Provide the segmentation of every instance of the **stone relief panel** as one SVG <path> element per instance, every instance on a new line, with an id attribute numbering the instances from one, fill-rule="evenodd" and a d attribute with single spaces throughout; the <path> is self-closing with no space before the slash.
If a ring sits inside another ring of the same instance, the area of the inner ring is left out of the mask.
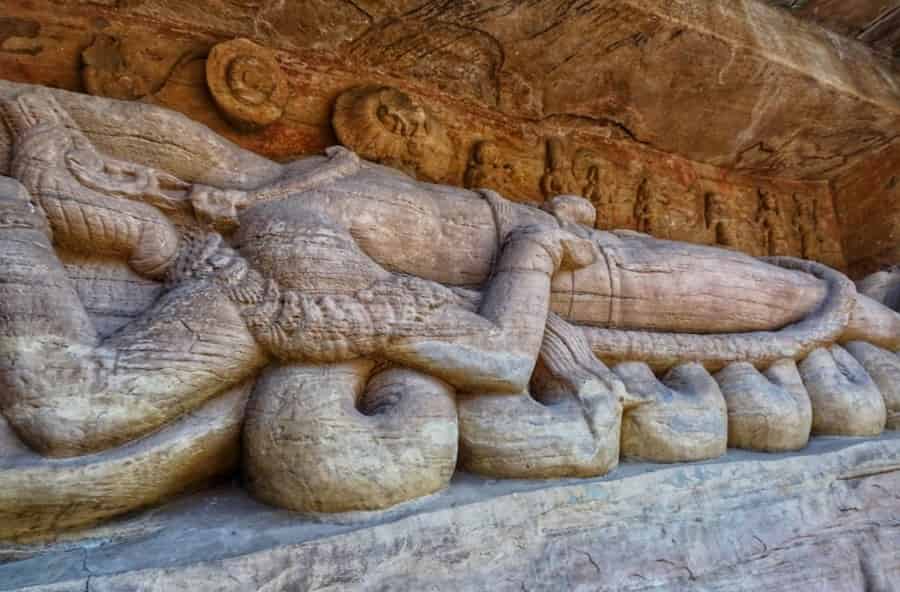
<path id="1" fill-rule="evenodd" d="M 206 62 L 207 83 L 216 103 L 227 118 L 238 128 L 253 130 L 263 128 L 279 120 L 282 116 L 290 91 L 285 75 L 272 52 L 246 39 L 237 39 L 218 44 L 212 48 Z"/>
<path id="2" fill-rule="evenodd" d="M 406 93 L 391 87 L 361 87 L 341 94 L 335 104 L 332 120 L 335 132 L 340 142 L 356 151 L 363 157 L 403 171 L 414 177 L 435 182 L 447 178 L 454 149 L 443 123 L 424 105 Z"/>
<path id="3" fill-rule="evenodd" d="M 506 139 L 468 141 L 465 131 L 454 127 L 406 93 L 384 87 L 364 88 L 350 90 L 338 99 L 333 120 L 339 141 L 369 159 L 395 167 L 423 180 L 448 179 L 467 188 L 489 188 L 522 202 L 540 203 L 559 195 L 581 195 L 596 208 L 596 228 L 636 230 L 659 238 L 725 246 L 759 256 L 796 256 L 821 261 L 841 269 L 845 265 L 841 252 L 838 232 L 827 188 L 736 177 L 732 182 L 715 180 L 720 173 L 694 165 L 668 170 L 660 161 L 611 149 L 609 141 L 588 142 L 560 137 L 543 137 L 535 143 Z M 430 142 L 431 150 L 417 149 L 415 137 L 426 138 L 425 122 L 442 133 Z M 469 145 L 466 161 L 446 151 Z M 404 107 L 394 109 L 384 104 L 390 101 Z M 397 116 L 387 114 L 393 109 L 405 114 Z"/>
<path id="4" fill-rule="evenodd" d="M 202 58 L 202 54 L 190 44 L 173 42 L 156 36 L 138 34 L 121 37 L 100 32 L 81 53 L 81 75 L 85 90 L 91 94 L 124 100 L 144 99 L 160 91 L 172 77 L 176 69 L 192 59 Z"/>
<path id="5" fill-rule="evenodd" d="M 0 164 L 0 425 L 0 539 L 52 534 L 154 504 L 206 480 L 239 469 L 245 489 L 265 503 L 310 514 L 376 511 L 443 490 L 457 468 L 496 478 L 586 478 L 613 471 L 621 457 L 668 463 L 716 458 L 730 445 L 766 452 L 803 448 L 811 433 L 869 436 L 897 426 L 900 314 L 859 292 L 849 278 L 823 264 L 786 257 L 759 259 L 734 250 L 596 228 L 596 210 L 586 198 L 554 195 L 539 208 L 508 200 L 496 192 L 425 183 L 370 162 L 340 145 L 308 158 L 278 164 L 244 150 L 183 116 L 145 103 L 124 102 L 0 82 L 1 144 L 10 158 Z M 714 228 L 739 216 L 720 210 L 702 183 L 686 183 L 694 209 L 682 215 L 673 177 L 645 182 L 634 198 L 641 225 L 698 217 L 702 231 L 728 238 Z M 380 90 L 366 95 L 366 114 L 407 140 L 430 128 L 428 109 Z M 788 208 L 771 186 L 753 190 L 757 219 L 790 221 L 796 213 Z M 554 156 L 544 173 L 566 166 Z"/>

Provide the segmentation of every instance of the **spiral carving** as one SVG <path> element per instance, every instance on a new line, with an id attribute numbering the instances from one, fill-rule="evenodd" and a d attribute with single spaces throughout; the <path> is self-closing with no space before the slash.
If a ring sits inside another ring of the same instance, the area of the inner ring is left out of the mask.
<path id="1" fill-rule="evenodd" d="M 206 65 L 207 84 L 217 105 L 226 117 L 238 128 L 250 131 L 266 127 L 280 119 L 289 95 L 289 87 L 285 76 L 273 54 L 267 49 L 247 39 L 236 39 L 216 45 L 210 52 Z"/>

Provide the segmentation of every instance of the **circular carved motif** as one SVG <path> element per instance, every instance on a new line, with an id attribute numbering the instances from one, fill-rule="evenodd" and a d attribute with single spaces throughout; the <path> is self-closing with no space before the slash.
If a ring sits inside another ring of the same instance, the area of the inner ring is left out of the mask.
<path id="1" fill-rule="evenodd" d="M 333 127 L 340 142 L 364 158 L 401 170 L 419 179 L 434 182 L 443 182 L 449 171 L 454 149 L 444 125 L 428 108 L 406 93 L 393 87 L 374 86 L 352 88 L 344 93 L 336 100 L 332 121 Z"/>
<path id="2" fill-rule="evenodd" d="M 246 39 L 237 39 L 215 45 L 211 51 L 206 64 L 207 84 L 217 104 L 227 118 L 239 128 L 253 130 L 268 126 L 281 118 L 289 93 L 289 88 L 285 77 L 277 61 L 269 50 Z"/>

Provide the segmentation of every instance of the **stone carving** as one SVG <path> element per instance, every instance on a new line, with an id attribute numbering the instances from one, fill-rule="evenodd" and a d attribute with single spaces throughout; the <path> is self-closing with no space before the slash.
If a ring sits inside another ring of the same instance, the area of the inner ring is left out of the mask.
<path id="1" fill-rule="evenodd" d="M 551 138 L 546 141 L 546 166 L 544 175 L 541 179 L 541 191 L 545 198 L 551 198 L 557 195 L 579 193 L 572 173 L 571 162 L 566 153 L 566 148 L 562 140 L 558 138 Z"/>
<path id="2" fill-rule="evenodd" d="M 153 84 L 143 75 L 130 69 L 120 49 L 120 40 L 114 37 L 103 34 L 96 36 L 92 44 L 82 52 L 82 60 L 84 65 L 82 75 L 86 90 L 91 94 L 126 100 L 134 100 L 145 96 L 153 91 Z"/>
<path id="3" fill-rule="evenodd" d="M 645 178 L 638 187 L 634 208 L 634 217 L 636 228 L 639 232 L 661 237 L 668 237 L 668 217 L 667 208 L 671 205 L 671 201 L 663 194 L 656 191 L 649 179 Z"/>
<path id="4" fill-rule="evenodd" d="M 212 49 L 206 62 L 206 80 L 214 100 L 227 119 L 240 129 L 255 130 L 271 125 L 282 117 L 291 90 L 278 62 L 270 51 L 247 39 L 235 39 L 230 41 L 217 44 Z"/>
<path id="5" fill-rule="evenodd" d="M 876 434 L 885 426 L 885 396 L 860 363 L 836 343 L 859 340 L 890 353 L 900 348 L 900 315 L 857 292 L 851 280 L 823 265 L 786 258 L 761 261 L 732 250 L 661 240 L 640 233 L 595 231 L 596 211 L 587 200 L 566 194 L 538 208 L 506 201 L 498 193 L 424 184 L 334 147 L 321 156 L 280 165 L 250 155 L 179 116 L 155 107 L 14 85 L 0 87 L 5 136 L 13 156 L 0 188 L 0 537 L 18 537 L 83 524 L 152 503 L 235 465 L 240 436 L 246 487 L 263 501 L 304 512 L 377 510 L 445 488 L 456 466 L 497 477 L 571 477 L 603 474 L 617 465 L 620 454 L 669 463 L 721 455 L 733 428 L 738 445 L 767 450 L 801 446 L 810 435 L 796 377 L 769 368 L 770 397 L 755 369 L 797 363 L 812 404 L 812 427 L 818 433 Z M 100 333 L 80 294 L 86 289 L 63 263 L 72 254 L 129 269 L 162 287 L 158 299 L 107 337 Z M 376 138 L 428 143 L 436 137 L 427 113 L 389 90 L 376 89 L 344 98 L 338 128 L 380 126 Z M 751 387 L 770 423 L 766 437 L 741 437 L 755 426 L 737 392 Z M 162 139 L 167 150 L 132 150 L 133 137 Z M 112 117 L 128 129 L 119 135 L 104 134 L 97 121 Z M 641 207 L 645 227 L 658 222 L 650 193 Z"/>
<path id="6" fill-rule="evenodd" d="M 885 401 L 874 381 L 856 359 L 838 344 L 827 348 L 816 349 L 800 364 L 799 368 L 811 400 L 813 412 L 812 432 L 818 434 L 861 436 L 880 434 L 886 424 L 886 410 Z"/>
<path id="7" fill-rule="evenodd" d="M 777 195 L 771 192 L 759 190 L 759 208 L 756 221 L 762 236 L 762 250 L 764 254 L 771 256 L 787 255 L 790 249 L 785 228 L 785 222 Z"/>
<path id="8" fill-rule="evenodd" d="M 471 189 L 488 188 L 503 193 L 510 191 L 523 184 L 522 176 L 515 163 L 506 157 L 503 150 L 495 141 L 480 141 L 474 145 L 464 175 L 464 186 Z"/>
<path id="9" fill-rule="evenodd" d="M 81 80 L 86 91 L 94 95 L 124 100 L 149 100 L 160 95 L 181 69 L 196 60 L 202 61 L 207 52 L 204 46 L 184 40 L 161 39 L 158 35 L 141 34 L 136 32 L 124 38 L 107 34 L 97 34 L 90 45 L 81 52 Z"/>
<path id="10" fill-rule="evenodd" d="M 715 193 L 707 193 L 704 198 L 705 202 L 705 216 L 707 228 L 713 235 L 714 244 L 730 248 L 739 248 L 740 240 L 736 223 L 729 210 L 728 203 L 719 195 Z"/>
<path id="11" fill-rule="evenodd" d="M 894 266 L 872 274 L 859 281 L 857 285 L 859 292 L 897 311 L 900 311 L 900 266 Z"/>
<path id="12" fill-rule="evenodd" d="M 402 91 L 390 87 L 369 86 L 355 88 L 342 93 L 336 101 L 332 121 L 335 132 L 341 143 L 358 153 L 362 157 L 398 169 L 423 180 L 440 181 L 447 175 L 453 152 L 453 148 L 443 124 L 421 104 Z"/>
<path id="13" fill-rule="evenodd" d="M 820 251 L 820 245 L 822 238 L 819 232 L 816 221 L 817 220 L 816 203 L 806 199 L 802 199 L 796 195 L 794 196 L 795 208 L 795 212 L 793 224 L 794 228 L 799 236 L 801 248 L 801 256 L 806 259 L 818 260 L 821 256 Z"/>
<path id="14" fill-rule="evenodd" d="M 802 381 L 795 362 L 789 359 L 777 362 L 762 373 L 746 361 L 733 363 L 717 373 L 716 377 L 728 408 L 728 443 L 731 447 L 774 452 L 796 450 L 806 446 L 812 425 L 812 408 L 809 396 Z"/>
<path id="15" fill-rule="evenodd" d="M 845 344 L 845 348 L 863 367 L 875 383 L 883 396 L 887 414 L 887 428 L 894 430 L 900 429 L 900 356 L 888 351 L 865 342 L 850 342 Z"/>

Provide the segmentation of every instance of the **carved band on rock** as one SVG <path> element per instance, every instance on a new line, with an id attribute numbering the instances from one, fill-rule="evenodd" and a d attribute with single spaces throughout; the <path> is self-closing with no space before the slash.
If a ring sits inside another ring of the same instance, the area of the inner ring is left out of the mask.
<path id="1" fill-rule="evenodd" d="M 507 201 L 497 194 L 421 183 L 335 147 L 322 156 L 280 165 L 257 159 L 195 124 L 160 109 L 8 84 L 0 92 L 13 159 L 0 184 L 0 501 L 0 538 L 22 537 L 87 523 L 156 502 L 234 466 L 243 420 L 243 474 L 249 491 L 264 501 L 295 510 L 318 513 L 381 509 L 446 488 L 456 466 L 498 478 L 599 476 L 615 467 L 621 455 L 665 463 L 715 458 L 730 444 L 758 450 L 796 450 L 814 433 L 871 435 L 896 422 L 900 314 L 858 292 L 848 278 L 824 265 L 782 257 L 762 261 L 733 250 L 661 240 L 635 232 L 604 232 L 592 228 L 597 211 L 579 196 L 556 197 L 540 209 Z M 102 336 L 82 297 L 93 285 L 71 275 L 61 257 L 73 251 L 165 283 L 163 293 L 151 306 L 109 336 Z M 380 88 L 360 94 L 341 107 L 344 128 L 382 142 L 390 133 L 412 143 L 437 137 L 425 110 Z M 129 151 L 130 134 L 149 139 L 161 119 L 181 132 L 163 139 L 203 162 L 167 164 L 167 151 Z M 106 155 L 97 150 L 91 118 L 126 114 L 128 134 L 105 140 Z M 103 101 L 105 110 L 75 109 L 80 101 Z M 250 171 L 228 163 L 256 163 Z"/>

